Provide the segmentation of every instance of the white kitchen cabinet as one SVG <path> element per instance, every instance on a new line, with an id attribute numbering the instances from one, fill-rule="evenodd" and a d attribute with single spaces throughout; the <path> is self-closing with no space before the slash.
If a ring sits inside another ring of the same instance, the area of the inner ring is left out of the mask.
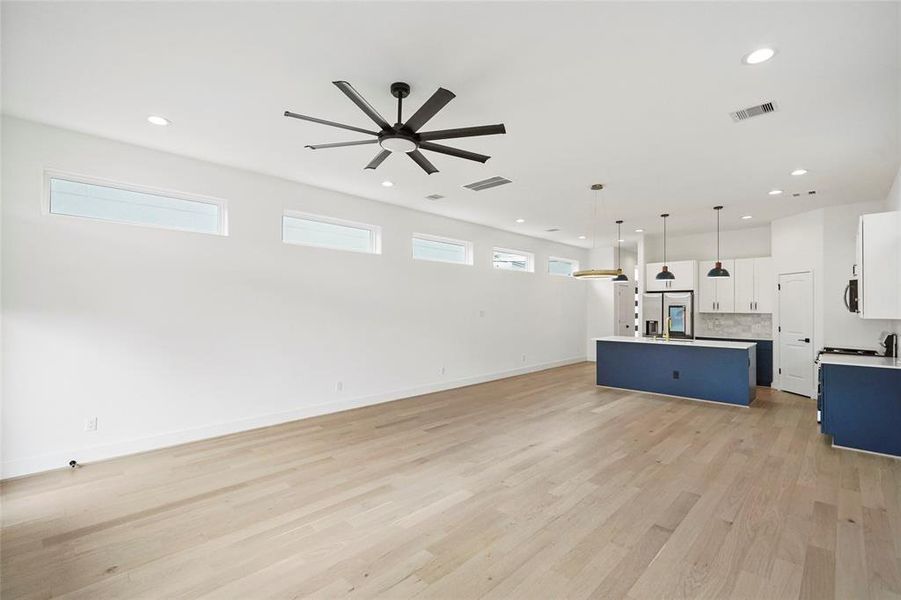
<path id="1" fill-rule="evenodd" d="M 857 241 L 858 308 L 861 317 L 867 319 L 901 319 L 901 239 L 901 211 L 888 212 L 862 215 L 859 221 Z"/>
<path id="2" fill-rule="evenodd" d="M 735 312 L 735 284 L 734 273 L 736 260 L 721 260 L 723 267 L 730 272 L 731 276 L 727 278 L 710 278 L 706 276 L 707 272 L 715 266 L 715 261 L 699 261 L 698 266 L 698 302 L 699 312 L 712 313 L 730 313 Z"/>
<path id="3" fill-rule="evenodd" d="M 669 271 L 673 273 L 675 279 L 671 280 L 660 280 L 656 279 L 656 275 L 660 272 L 664 263 L 660 262 L 656 263 L 647 263 L 646 268 L 646 291 L 696 290 L 697 278 L 697 261 L 693 260 L 675 261 L 667 263 Z"/>
<path id="4" fill-rule="evenodd" d="M 775 280 L 771 257 L 754 258 L 736 259 L 734 263 L 733 277 L 735 281 L 734 312 L 739 313 L 773 313 Z"/>

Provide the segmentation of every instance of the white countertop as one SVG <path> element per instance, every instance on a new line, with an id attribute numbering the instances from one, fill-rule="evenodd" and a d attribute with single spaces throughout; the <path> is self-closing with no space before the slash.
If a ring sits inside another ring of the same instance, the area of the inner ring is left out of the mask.
<path id="1" fill-rule="evenodd" d="M 631 343 L 639 343 L 659 345 L 673 345 L 687 347 L 695 347 L 718 348 L 747 350 L 756 347 L 756 343 L 750 342 L 739 342 L 719 340 L 689 340 L 673 338 L 666 342 L 661 338 L 634 337 L 628 336 L 605 336 L 607 337 L 593 338 L 594 341 L 618 342 Z"/>
<path id="2" fill-rule="evenodd" d="M 837 354 L 821 354 L 817 360 L 822 364 L 828 364 L 854 366 L 901 369 L 901 362 L 896 358 L 876 356 L 843 355 Z"/>

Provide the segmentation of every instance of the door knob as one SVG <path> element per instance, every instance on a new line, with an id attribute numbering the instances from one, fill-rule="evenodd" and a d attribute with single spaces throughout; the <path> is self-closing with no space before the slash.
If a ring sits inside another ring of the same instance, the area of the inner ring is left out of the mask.
<path id="1" fill-rule="evenodd" d="M 810 339 L 809 337 L 807 338 L 799 338 L 798 341 L 802 341 L 806 343 L 810 343 Z"/>

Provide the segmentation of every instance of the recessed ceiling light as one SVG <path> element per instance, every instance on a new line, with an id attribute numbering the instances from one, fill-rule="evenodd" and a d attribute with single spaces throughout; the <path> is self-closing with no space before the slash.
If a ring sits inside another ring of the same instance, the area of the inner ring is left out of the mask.
<path id="1" fill-rule="evenodd" d="M 783 190 L 779 189 L 774 189 L 770 191 L 767 193 L 770 195 L 779 195 L 783 193 Z"/>
<path id="2" fill-rule="evenodd" d="M 583 240 L 587 239 L 585 235 L 581 235 L 577 237 L 579 238 L 577 239 Z"/>
<path id="3" fill-rule="evenodd" d="M 525 221 L 526 220 L 522 218 L 518 218 L 514 221 L 517 223 L 524 223 Z"/>
<path id="4" fill-rule="evenodd" d="M 746 220 L 748 220 L 754 218 L 750 215 L 745 215 L 741 217 L 741 219 Z"/>
<path id="5" fill-rule="evenodd" d="M 384 187 L 391 187 L 394 185 L 392 181 L 388 180 L 386 180 L 381 183 L 381 185 Z"/>
<path id="6" fill-rule="evenodd" d="M 793 170 L 790 175 L 796 176 L 800 176 L 806 174 L 808 171 L 805 169 L 801 168 L 799 169 Z"/>
<path id="7" fill-rule="evenodd" d="M 155 125 L 162 126 L 167 126 L 171 123 L 167 118 L 157 115 L 151 115 L 147 117 L 148 122 Z"/>
<path id="8" fill-rule="evenodd" d="M 755 50 L 744 57 L 743 62 L 749 65 L 756 65 L 767 61 L 775 55 L 775 50 L 768 47 L 764 47 Z"/>
<path id="9" fill-rule="evenodd" d="M 636 228 L 635 233 L 642 233 L 645 231 L 642 229 L 637 229 Z"/>

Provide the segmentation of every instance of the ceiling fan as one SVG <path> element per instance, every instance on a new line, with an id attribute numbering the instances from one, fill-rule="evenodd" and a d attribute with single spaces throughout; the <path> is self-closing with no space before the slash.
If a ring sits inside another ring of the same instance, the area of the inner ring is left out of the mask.
<path id="1" fill-rule="evenodd" d="M 396 82 L 390 85 L 391 94 L 398 100 L 396 124 L 391 125 L 347 81 L 333 81 L 335 85 L 346 95 L 379 127 L 379 132 L 286 111 L 285 116 L 371 135 L 374 139 L 313 145 L 305 146 L 312 150 L 379 143 L 381 151 L 366 165 L 365 169 L 375 169 L 393 152 L 404 152 L 429 175 L 439 171 L 419 150 L 425 150 L 483 163 L 489 160 L 489 156 L 434 143 L 434 140 L 501 134 L 507 133 L 503 124 L 467 127 L 423 132 L 418 132 L 432 117 L 454 98 L 455 94 L 444 88 L 439 88 L 406 122 L 402 122 L 402 101 L 411 93 L 408 83 Z"/>

